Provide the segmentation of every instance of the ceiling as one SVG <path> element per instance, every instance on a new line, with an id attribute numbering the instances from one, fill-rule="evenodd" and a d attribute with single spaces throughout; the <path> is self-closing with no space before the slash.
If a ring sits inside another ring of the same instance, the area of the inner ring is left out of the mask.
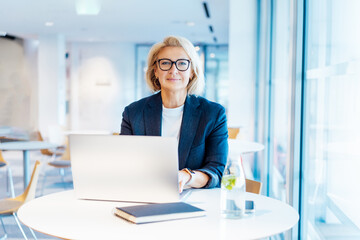
<path id="1" fill-rule="evenodd" d="M 99 15 L 77 15 L 75 1 L 91 1 L 88 0 L 0 0 L 0 31 L 14 36 L 37 39 L 39 35 L 58 34 L 63 34 L 68 42 L 86 41 L 87 42 L 108 41 L 140 43 L 152 43 L 161 40 L 168 35 L 180 35 L 186 37 L 195 43 L 220 44 L 228 43 L 229 14 L 229 0 L 177 0 L 94 0 L 101 2 L 101 9 Z M 46 26 L 45 22 L 52 22 L 54 26 Z M 207 6 L 209 17 L 207 17 L 204 5 Z M 211 33 L 209 25 L 214 29 Z"/>

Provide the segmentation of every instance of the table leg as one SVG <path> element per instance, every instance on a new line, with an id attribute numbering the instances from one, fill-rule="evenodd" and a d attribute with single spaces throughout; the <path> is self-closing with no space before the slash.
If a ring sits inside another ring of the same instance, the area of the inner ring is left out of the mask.
<path id="1" fill-rule="evenodd" d="M 29 151 L 27 150 L 23 150 L 23 172 L 24 180 L 23 178 L 24 182 L 24 190 L 25 190 L 30 180 L 29 169 L 30 162 Z"/>

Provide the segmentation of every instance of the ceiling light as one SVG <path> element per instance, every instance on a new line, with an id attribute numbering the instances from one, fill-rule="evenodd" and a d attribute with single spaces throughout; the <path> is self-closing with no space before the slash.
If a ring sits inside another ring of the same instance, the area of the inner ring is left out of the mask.
<path id="1" fill-rule="evenodd" d="M 98 15 L 101 9 L 101 0 L 76 0 L 76 11 L 78 15 Z"/>
<path id="2" fill-rule="evenodd" d="M 203 2 L 203 6 L 205 13 L 206 17 L 209 18 L 210 18 L 210 15 L 208 7 L 206 2 Z"/>
<path id="3" fill-rule="evenodd" d="M 54 22 L 45 22 L 45 26 L 50 27 L 54 25 Z"/>
<path id="4" fill-rule="evenodd" d="M 215 53 L 210 53 L 210 58 L 215 58 L 216 54 L 215 56 Z"/>
<path id="5" fill-rule="evenodd" d="M 196 24 L 193 22 L 189 21 L 185 23 L 187 24 L 186 25 L 190 27 L 194 26 Z"/>
<path id="6" fill-rule="evenodd" d="M 199 46 L 195 46 L 195 50 L 198 51 L 200 50 L 200 47 Z"/>

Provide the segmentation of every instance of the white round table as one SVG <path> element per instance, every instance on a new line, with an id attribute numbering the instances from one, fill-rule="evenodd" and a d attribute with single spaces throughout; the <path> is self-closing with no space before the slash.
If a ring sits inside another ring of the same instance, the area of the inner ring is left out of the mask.
<path id="1" fill-rule="evenodd" d="M 0 150 L 8 150 L 19 151 L 17 150 L 23 151 L 23 167 L 24 185 L 24 189 L 26 188 L 30 180 L 30 169 L 29 165 L 30 165 L 29 151 L 31 150 L 52 149 L 56 149 L 57 146 L 53 144 L 47 142 L 39 141 L 14 141 L 16 142 L 12 142 L 0 143 Z"/>
<path id="2" fill-rule="evenodd" d="M 242 140 L 234 139 L 228 139 L 229 149 L 229 154 L 236 155 L 240 155 L 248 153 L 251 153 L 263 150 L 264 149 L 264 145 L 260 144 L 260 143 Z"/>
<path id="3" fill-rule="evenodd" d="M 206 210 L 206 216 L 202 217 L 135 225 L 114 215 L 113 209 L 118 206 L 136 205 L 134 203 L 82 200 L 76 200 L 74 190 L 52 194 L 38 198 L 23 205 L 18 212 L 18 216 L 21 222 L 35 230 L 56 237 L 68 239 L 171 239 L 234 239 L 254 239 L 263 238 L 278 234 L 292 228 L 298 222 L 299 216 L 296 210 L 290 206 L 280 201 L 260 195 L 246 193 L 246 199 L 255 201 L 256 211 L 253 216 L 241 219 L 225 219 L 220 216 L 220 189 L 198 189 L 192 191 L 186 202 L 193 205 Z"/>

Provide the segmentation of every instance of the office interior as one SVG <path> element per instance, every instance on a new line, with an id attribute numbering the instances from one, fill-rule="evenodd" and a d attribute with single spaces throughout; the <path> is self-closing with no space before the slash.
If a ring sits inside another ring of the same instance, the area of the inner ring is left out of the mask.
<path id="1" fill-rule="evenodd" d="M 60 144 L 64 139 L 62 132 L 89 132 L 111 134 L 119 131 L 124 107 L 134 101 L 151 94 L 144 81 L 144 74 L 148 52 L 153 43 L 161 41 L 167 35 L 184 36 L 194 43 L 203 62 L 206 82 L 204 97 L 221 104 L 226 108 L 229 127 L 240 127 L 240 139 L 262 143 L 265 147 L 263 151 L 243 156 L 247 177 L 262 182 L 262 194 L 286 202 L 300 212 L 300 220 L 294 228 L 269 239 L 360 239 L 360 188 L 356 187 L 360 180 L 360 154 L 357 148 L 360 144 L 360 69 L 360 18 L 359 14 L 360 2 L 356 0 L 187 0 L 179 2 L 158 0 L 150 1 L 132 1 L 90 0 L 100 9 L 98 13 L 76 13 L 76 4 L 85 1 L 37 1 L 30 4 L 25 0 L 0 1 L 0 134 L 9 134 L 15 137 L 29 137 L 33 131 L 39 130 L 46 140 Z M 0 172 L 1 191 L 5 192 L 5 175 Z"/>

